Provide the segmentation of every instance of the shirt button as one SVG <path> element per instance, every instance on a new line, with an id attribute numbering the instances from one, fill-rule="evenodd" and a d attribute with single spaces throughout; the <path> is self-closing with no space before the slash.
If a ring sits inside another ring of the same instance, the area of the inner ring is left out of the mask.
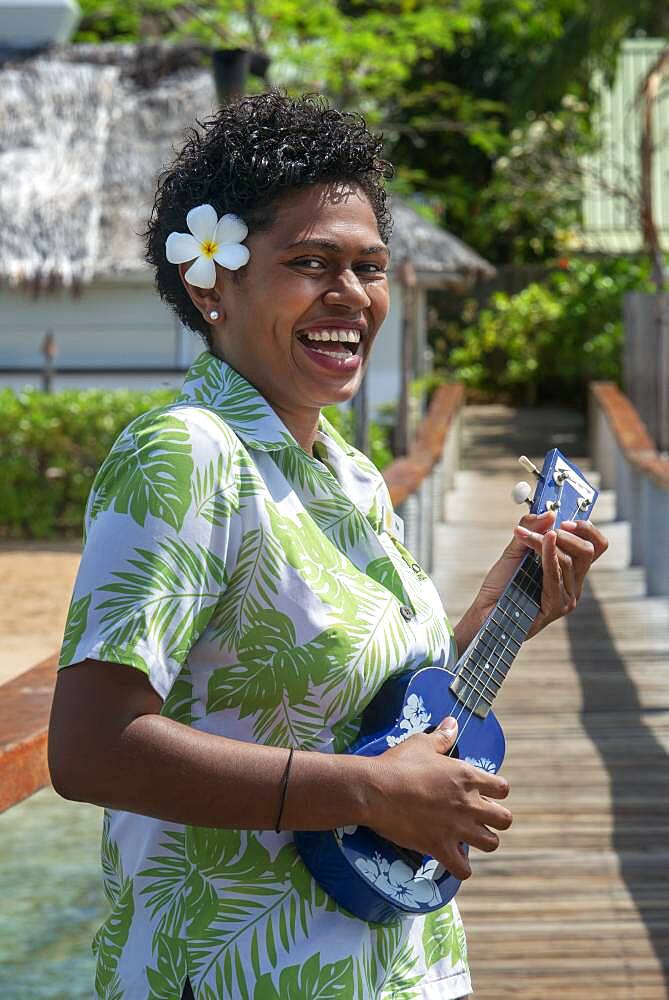
<path id="1" fill-rule="evenodd" d="M 400 607 L 400 613 L 406 621 L 410 621 L 414 616 L 413 610 L 409 607 L 404 605 Z"/>

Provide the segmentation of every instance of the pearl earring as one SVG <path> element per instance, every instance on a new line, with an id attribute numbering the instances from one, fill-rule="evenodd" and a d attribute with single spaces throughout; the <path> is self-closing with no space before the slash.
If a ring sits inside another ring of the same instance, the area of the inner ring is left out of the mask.
<path id="1" fill-rule="evenodd" d="M 209 316 L 212 321 L 215 321 L 219 319 L 219 312 L 215 310 L 211 310 L 213 311 L 210 311 Z"/>

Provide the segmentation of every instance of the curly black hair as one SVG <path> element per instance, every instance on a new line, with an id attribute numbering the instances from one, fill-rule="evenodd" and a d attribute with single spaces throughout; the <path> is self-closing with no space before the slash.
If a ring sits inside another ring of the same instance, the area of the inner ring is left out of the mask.
<path id="1" fill-rule="evenodd" d="M 381 238 L 387 243 L 393 227 L 383 181 L 392 176 L 392 166 L 381 157 L 382 137 L 371 133 L 361 115 L 336 110 L 323 98 L 314 94 L 293 98 L 275 90 L 261 95 L 244 97 L 224 107 L 214 116 L 187 130 L 185 145 L 168 169 L 161 176 L 146 233 L 146 259 L 155 269 L 156 286 L 162 299 L 171 305 L 181 320 L 208 341 L 209 327 L 191 301 L 179 277 L 178 268 L 166 260 L 165 243 L 171 231 L 185 232 L 187 212 L 196 205 L 209 202 L 220 216 L 230 212 L 241 216 L 253 232 L 271 227 L 282 196 L 291 191 L 322 183 L 347 182 L 360 186 L 368 198 L 375 215 Z M 233 272 L 237 280 L 243 280 L 242 272 Z"/>

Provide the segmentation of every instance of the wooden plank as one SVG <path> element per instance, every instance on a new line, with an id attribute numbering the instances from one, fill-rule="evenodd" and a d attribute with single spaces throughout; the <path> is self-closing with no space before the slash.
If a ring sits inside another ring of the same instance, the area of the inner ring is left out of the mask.
<path id="1" fill-rule="evenodd" d="M 494 707 L 508 737 L 504 774 L 510 779 L 513 827 L 501 835 L 502 847 L 492 855 L 472 852 L 474 874 L 457 897 L 467 927 L 475 1000 L 663 1000 L 669 992 L 669 600 L 645 597 L 642 573 L 625 567 L 625 554 L 608 552 L 575 614 L 544 631 L 522 650 Z M 508 540 L 517 512 L 506 499 L 514 482 L 523 477 L 514 461 L 521 452 L 537 458 L 555 442 L 577 459 L 584 440 L 572 418 L 557 411 L 534 411 L 530 418 L 502 407 L 466 408 L 462 454 L 467 464 L 445 506 L 450 520 L 437 531 L 436 579 L 449 607 L 464 609 L 485 573 Z M 574 435 L 568 445 L 556 438 Z"/>

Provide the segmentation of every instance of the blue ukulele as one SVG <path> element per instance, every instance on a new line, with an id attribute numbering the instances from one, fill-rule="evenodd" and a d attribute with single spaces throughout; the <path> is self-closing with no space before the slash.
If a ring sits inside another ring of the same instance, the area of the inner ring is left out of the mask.
<path id="1" fill-rule="evenodd" d="M 450 754 L 482 769 L 496 773 L 504 760 L 505 738 L 491 706 L 539 610 L 542 581 L 541 559 L 533 552 L 527 553 L 492 611 L 451 672 L 437 665 L 391 677 L 366 709 L 359 737 L 348 753 L 375 757 L 417 732 L 430 732 L 443 717 L 453 715 L 459 723 L 458 736 Z M 389 923 L 402 914 L 426 913 L 447 905 L 462 883 L 433 858 L 394 844 L 366 827 L 353 826 L 330 831 L 296 832 L 295 840 L 299 853 L 316 881 L 345 909 L 367 922 Z M 524 457 L 519 461 L 537 477 L 536 493 L 530 502 L 531 486 L 520 482 L 512 492 L 517 503 L 528 502 L 532 513 L 555 510 L 557 527 L 562 520 L 587 520 L 598 496 L 577 466 L 567 460 L 556 448 L 547 453 L 541 473 Z"/>

